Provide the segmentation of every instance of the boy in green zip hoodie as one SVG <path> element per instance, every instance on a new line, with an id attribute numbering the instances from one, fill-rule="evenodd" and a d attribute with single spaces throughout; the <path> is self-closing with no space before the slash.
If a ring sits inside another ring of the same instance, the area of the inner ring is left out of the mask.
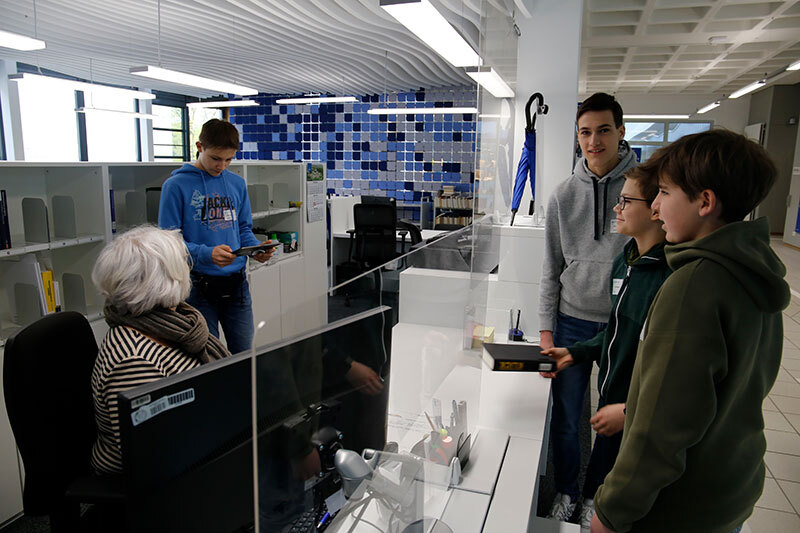
<path id="1" fill-rule="evenodd" d="M 783 332 L 781 312 L 791 299 L 784 266 L 770 247 L 767 218 L 742 221 L 765 197 L 776 179 L 776 169 L 765 149 L 741 135 L 720 129 L 683 137 L 656 152 L 638 171 L 658 178 L 659 193 L 653 205 L 672 244 L 665 248 L 667 262 L 674 271 L 656 295 L 642 331 L 627 401 L 622 443 L 615 465 L 595 494 L 595 515 L 590 526 L 593 533 L 620 531 L 729 533 L 739 531 L 762 492 L 765 472 L 763 458 L 766 447 L 762 403 L 776 379 L 781 357 Z"/>
<path id="2" fill-rule="evenodd" d="M 556 347 L 541 352 L 556 358 L 558 370 L 580 363 L 595 361 L 599 364 L 598 387 L 599 397 L 597 413 L 589 420 L 597 433 L 586 472 L 580 516 L 580 526 L 588 529 L 594 513 L 593 500 L 596 490 L 613 466 L 620 446 L 624 421 L 625 400 L 627 396 L 640 333 L 653 298 L 671 271 L 666 262 L 664 252 L 665 234 L 657 215 L 651 206 L 659 191 L 657 179 L 634 168 L 625 173 L 626 179 L 614 210 L 619 233 L 632 237 L 613 262 L 610 288 L 612 307 L 607 328 L 588 341 L 576 343 L 568 348 Z"/>

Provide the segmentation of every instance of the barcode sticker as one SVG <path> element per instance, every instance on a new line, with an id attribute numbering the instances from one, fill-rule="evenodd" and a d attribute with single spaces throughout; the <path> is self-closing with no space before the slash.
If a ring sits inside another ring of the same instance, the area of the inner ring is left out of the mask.
<path id="1" fill-rule="evenodd" d="M 194 389 L 187 389 L 187 390 L 167 396 L 161 398 L 152 403 L 142 406 L 131 414 L 132 424 L 136 426 L 165 411 L 193 402 L 195 398 Z"/>
<path id="2" fill-rule="evenodd" d="M 131 402 L 131 408 L 134 409 L 146 404 L 150 403 L 152 397 L 148 394 L 135 399 Z"/>

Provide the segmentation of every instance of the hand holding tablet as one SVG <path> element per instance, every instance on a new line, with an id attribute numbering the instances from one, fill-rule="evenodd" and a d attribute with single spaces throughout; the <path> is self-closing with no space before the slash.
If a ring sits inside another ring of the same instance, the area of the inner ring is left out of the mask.
<path id="1" fill-rule="evenodd" d="M 269 252 L 273 249 L 282 244 L 283 243 L 277 242 L 268 242 L 262 243 L 258 245 L 240 248 L 232 252 L 236 256 L 244 256 L 253 257 L 260 254 Z"/>

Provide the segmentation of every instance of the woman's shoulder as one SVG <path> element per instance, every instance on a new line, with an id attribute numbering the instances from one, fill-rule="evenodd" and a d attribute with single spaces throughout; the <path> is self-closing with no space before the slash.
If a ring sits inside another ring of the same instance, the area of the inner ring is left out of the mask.
<path id="1" fill-rule="evenodd" d="M 113 364 L 118 364 L 129 359 L 149 359 L 163 351 L 176 351 L 171 348 L 160 344 L 149 338 L 134 328 L 120 325 L 112 327 L 108 332 L 102 343 L 98 355 Z"/>

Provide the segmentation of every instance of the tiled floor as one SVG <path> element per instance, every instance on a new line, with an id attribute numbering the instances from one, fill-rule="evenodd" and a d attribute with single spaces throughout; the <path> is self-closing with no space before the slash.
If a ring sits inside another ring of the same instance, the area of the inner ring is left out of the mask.
<path id="1" fill-rule="evenodd" d="M 751 533 L 800 532 L 800 250 L 786 246 L 776 237 L 772 242 L 773 248 L 787 267 L 787 279 L 793 292 L 792 302 L 784 313 L 784 348 L 781 369 L 776 382 L 763 406 L 767 443 L 765 461 L 767 465 L 767 477 L 763 494 L 747 524 Z"/>
<path id="2" fill-rule="evenodd" d="M 773 238 L 772 243 L 773 248 L 787 267 L 786 279 L 792 290 L 792 302 L 784 313 L 784 348 L 781 369 L 774 386 L 763 405 L 767 446 L 765 461 L 767 465 L 767 476 L 763 493 L 753 514 L 743 528 L 743 533 L 800 533 L 800 250 L 785 246 L 779 238 Z M 596 409 L 597 400 L 596 375 L 592 379 L 592 406 Z"/>

